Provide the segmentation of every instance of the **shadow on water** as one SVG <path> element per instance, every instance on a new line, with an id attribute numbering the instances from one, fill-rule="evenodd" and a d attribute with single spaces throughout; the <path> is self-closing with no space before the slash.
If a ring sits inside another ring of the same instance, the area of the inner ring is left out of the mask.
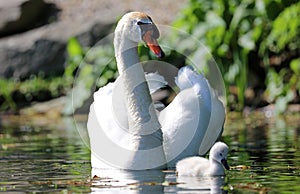
<path id="1" fill-rule="evenodd" d="M 299 150 L 300 146 L 299 136 L 300 132 L 300 120 L 299 115 L 291 115 L 281 118 L 268 118 L 254 114 L 248 117 L 228 116 L 222 140 L 229 145 L 230 150 L 228 161 L 232 169 L 226 172 L 226 177 L 203 178 L 199 177 L 177 177 L 174 170 L 166 171 L 122 171 L 118 170 L 112 171 L 99 171 L 98 176 L 91 178 L 90 153 L 86 129 L 86 118 L 77 120 L 76 126 L 73 118 L 62 118 L 53 120 L 46 118 L 31 119 L 25 118 L 16 118 L 0 117 L 0 192 L 60 192 L 83 193 L 97 192 L 108 193 L 227 193 L 270 193 L 295 192 L 300 190 L 300 154 Z"/>

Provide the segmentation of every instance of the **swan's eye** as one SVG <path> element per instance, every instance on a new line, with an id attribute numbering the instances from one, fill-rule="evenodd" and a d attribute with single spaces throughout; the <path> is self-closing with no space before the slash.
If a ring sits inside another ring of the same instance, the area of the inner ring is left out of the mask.
<path id="1" fill-rule="evenodd" d="M 145 25 L 150 23 L 141 22 L 143 21 L 139 21 L 138 20 L 137 25 Z"/>

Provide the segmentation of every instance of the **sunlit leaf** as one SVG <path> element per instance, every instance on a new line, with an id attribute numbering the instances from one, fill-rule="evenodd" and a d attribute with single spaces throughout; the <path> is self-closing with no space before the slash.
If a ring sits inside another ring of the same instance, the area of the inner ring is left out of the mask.
<path id="1" fill-rule="evenodd" d="M 69 39 L 67 46 L 67 50 L 70 57 L 75 57 L 79 55 L 80 57 L 83 53 L 83 50 L 80 44 L 76 38 L 73 37 Z"/>
<path id="2" fill-rule="evenodd" d="M 296 59 L 295 59 L 291 61 L 290 66 L 294 73 L 298 75 L 300 75 L 300 58 Z"/>

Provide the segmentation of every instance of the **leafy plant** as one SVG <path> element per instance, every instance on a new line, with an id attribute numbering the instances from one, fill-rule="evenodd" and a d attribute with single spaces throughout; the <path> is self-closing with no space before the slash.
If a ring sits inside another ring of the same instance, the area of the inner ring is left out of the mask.
<path id="1" fill-rule="evenodd" d="M 265 40 L 260 49 L 267 53 L 272 53 L 270 58 L 265 61 L 265 66 L 268 71 L 266 80 L 267 88 L 266 92 L 267 98 L 269 102 L 275 102 L 276 111 L 279 115 L 279 113 L 283 113 L 286 109 L 288 103 L 296 99 L 300 92 L 300 48 L 300 21 L 293 19 L 298 17 L 300 13 L 300 1 L 287 7 L 281 12 L 277 16 L 272 24 L 271 30 L 268 36 Z M 284 65 L 288 67 L 278 68 L 279 65 Z"/>
<path id="2" fill-rule="evenodd" d="M 287 104 L 292 101 L 300 90 L 300 58 L 298 59 L 294 59 L 290 64 L 291 72 L 287 69 L 281 69 L 278 74 L 274 69 L 270 69 L 268 72 L 267 77 L 267 91 L 266 89 L 267 98 L 269 102 L 274 102 L 275 100 L 276 113 L 279 114 L 285 111 L 287 107 Z"/>
<path id="3" fill-rule="evenodd" d="M 11 95 L 14 90 L 14 84 L 11 80 L 10 82 L 5 79 L 1 78 L 0 81 L 0 89 L 1 87 L 0 93 L 1 97 L 2 95 L 3 101 L 0 107 L 0 110 L 5 110 L 9 108 L 14 109 L 16 109 L 16 104 L 13 99 Z"/>
<path id="4" fill-rule="evenodd" d="M 0 110 L 11 110 L 16 111 L 20 106 L 25 105 L 33 101 L 42 101 L 57 97 L 66 94 L 69 87 L 70 87 L 65 81 L 62 77 L 52 77 L 46 78 L 41 74 L 39 75 L 33 75 L 28 79 L 23 81 L 12 79 L 8 79 L 0 78 Z"/>
<path id="5" fill-rule="evenodd" d="M 181 13 L 179 17 L 174 24 L 175 27 L 186 30 L 208 47 L 218 64 L 224 76 L 226 88 L 228 92 L 230 87 L 237 86 L 237 106 L 234 106 L 235 101 L 228 101 L 232 108 L 240 110 L 245 106 L 245 91 L 249 83 L 249 68 L 259 69 L 266 72 L 270 71 L 266 85 L 271 84 L 270 80 L 271 74 L 281 77 L 287 73 L 280 73 L 270 66 L 270 58 L 273 56 L 280 56 L 284 52 L 288 52 L 287 62 L 289 62 L 295 57 L 299 57 L 300 53 L 300 40 L 299 31 L 300 21 L 292 18 L 296 18 L 300 13 L 299 2 L 292 0 L 288 1 L 280 0 L 275 1 L 263 0 L 216 0 L 212 1 L 198 0 L 190 0 L 187 7 Z M 292 85 L 289 85 L 285 90 L 287 90 Z M 284 66 L 279 69 L 286 69 Z M 193 46 L 193 41 L 189 43 Z M 281 99 L 276 97 L 274 100 Z M 291 101 L 292 97 L 287 100 Z"/>

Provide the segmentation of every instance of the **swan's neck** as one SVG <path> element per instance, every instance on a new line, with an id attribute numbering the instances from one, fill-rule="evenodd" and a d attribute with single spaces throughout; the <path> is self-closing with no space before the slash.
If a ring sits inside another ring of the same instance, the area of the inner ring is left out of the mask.
<path id="1" fill-rule="evenodd" d="M 221 175 L 225 173 L 222 164 L 217 161 L 213 159 L 209 159 L 210 165 L 210 174 L 213 175 Z"/>
<path id="2" fill-rule="evenodd" d="M 157 146 L 158 144 L 162 144 L 162 134 L 160 129 L 161 127 L 158 120 L 150 94 L 147 82 L 146 81 L 143 69 L 139 62 L 137 48 L 137 43 L 125 38 L 121 33 L 116 33 L 114 42 L 117 64 L 120 76 L 122 80 L 124 92 L 125 102 L 127 107 L 128 113 L 129 132 L 138 138 L 140 142 L 146 141 L 146 143 L 141 143 L 138 145 L 138 149 L 145 149 L 149 148 L 149 145 Z M 146 137 L 151 135 L 151 138 Z M 147 147 L 142 145 L 148 145 Z"/>
<path id="3" fill-rule="evenodd" d="M 137 49 L 138 44 L 134 42 L 121 36 L 117 34 L 116 33 L 114 41 L 115 53 L 115 55 L 119 72 L 120 75 L 124 74 L 128 68 L 134 65 L 139 63 L 139 61 Z"/>

